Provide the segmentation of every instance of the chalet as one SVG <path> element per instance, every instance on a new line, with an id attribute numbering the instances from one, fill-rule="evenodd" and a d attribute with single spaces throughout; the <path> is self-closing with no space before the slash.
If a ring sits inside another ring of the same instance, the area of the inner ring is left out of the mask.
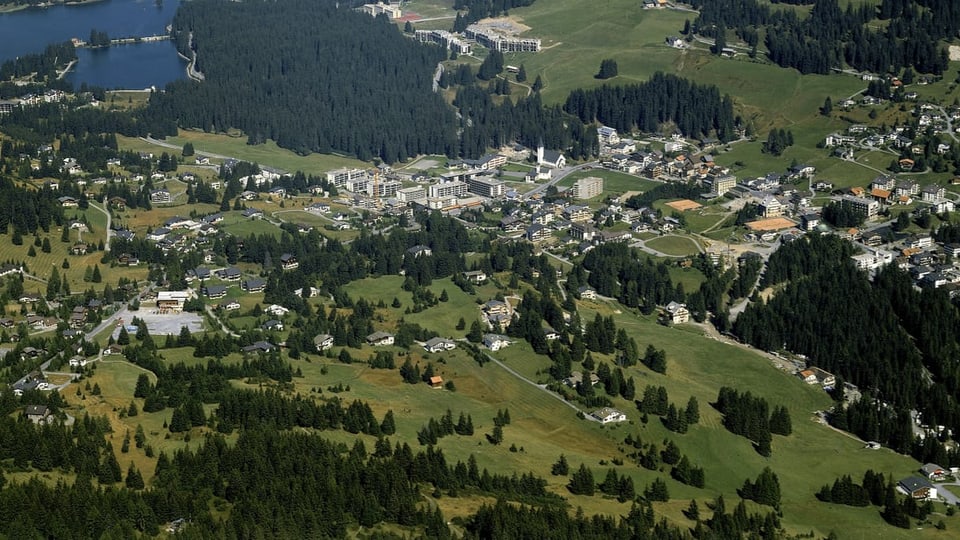
<path id="1" fill-rule="evenodd" d="M 582 286 L 578 288 L 578 293 L 581 299 L 596 300 L 598 296 L 596 290 L 588 286 Z"/>
<path id="2" fill-rule="evenodd" d="M 463 272 L 463 277 L 471 283 L 476 284 L 482 284 L 487 280 L 487 276 L 484 271 L 479 270 L 474 271 L 469 271 Z"/>
<path id="3" fill-rule="evenodd" d="M 264 214 L 263 211 L 255 208 L 248 208 L 243 211 L 241 215 L 246 218 L 254 219 L 258 219 L 262 218 Z"/>
<path id="4" fill-rule="evenodd" d="M 19 297 L 18 301 L 21 303 L 32 303 L 40 301 L 43 297 L 39 294 L 35 293 L 26 293 L 28 294 L 23 294 Z"/>
<path id="5" fill-rule="evenodd" d="M 278 348 L 270 342 L 262 341 L 257 341 L 252 344 L 241 349 L 243 353 L 248 354 L 254 354 L 265 353 L 270 352 Z"/>
<path id="6" fill-rule="evenodd" d="M 82 356 L 75 356 L 70 358 L 68 362 L 70 367 L 85 367 L 90 361 L 86 358 Z"/>
<path id="7" fill-rule="evenodd" d="M 625 414 L 613 408 L 606 407 L 591 413 L 591 416 L 602 424 L 621 422 L 627 421 L 627 418 Z"/>
<path id="8" fill-rule="evenodd" d="M 939 481 L 945 479 L 950 473 L 950 471 L 939 466 L 933 463 L 927 463 L 921 467 L 920 472 L 922 472 L 926 478 L 932 481 Z"/>
<path id="9" fill-rule="evenodd" d="M 88 248 L 87 243 L 79 242 L 74 244 L 71 248 L 71 254 L 76 255 L 86 255 Z"/>
<path id="10" fill-rule="evenodd" d="M 432 256 L 432 249 L 427 246 L 421 245 L 416 245 L 406 250 L 406 254 L 414 258 L 422 256 Z"/>
<path id="11" fill-rule="evenodd" d="M 913 476 L 900 480 L 898 483 L 897 489 L 903 493 L 915 499 L 928 500 L 932 500 L 937 498 L 937 489 L 928 479 L 917 476 Z"/>
<path id="12" fill-rule="evenodd" d="M 389 346 L 394 344 L 395 340 L 395 335 L 382 331 L 378 331 L 366 336 L 366 340 L 367 344 L 373 346 Z"/>
<path id="13" fill-rule="evenodd" d="M 284 253 L 286 254 L 281 255 L 280 260 L 281 266 L 283 270 L 292 270 L 298 268 L 299 264 L 297 259 L 295 255 L 288 253 Z"/>
<path id="14" fill-rule="evenodd" d="M 256 293 L 261 292 L 265 289 L 266 285 L 266 281 L 262 279 L 256 278 L 243 281 L 240 287 L 245 291 L 249 293 Z"/>
<path id="15" fill-rule="evenodd" d="M 672 324 L 679 324 L 688 322 L 690 318 L 690 314 L 685 304 L 674 302 L 670 302 L 664 309 L 666 317 Z"/>
<path id="16" fill-rule="evenodd" d="M 805 214 L 801 216 L 801 226 L 804 230 L 809 231 L 813 231 L 819 226 L 820 222 L 820 216 L 817 214 L 811 213 L 809 214 Z"/>
<path id="17" fill-rule="evenodd" d="M 563 380 L 564 384 L 572 388 L 576 389 L 578 385 L 583 384 L 583 373 L 579 371 L 572 371 L 570 376 Z M 590 373 L 590 384 L 595 387 L 600 381 L 599 376 L 595 373 Z"/>
<path id="18" fill-rule="evenodd" d="M 204 293 L 208 298 L 213 299 L 219 299 L 224 298 L 227 294 L 227 286 L 221 285 L 209 285 L 204 287 Z"/>
<path id="19" fill-rule="evenodd" d="M 429 384 L 431 388 L 436 389 L 442 389 L 444 383 L 442 377 L 438 376 L 432 376 L 429 380 Z"/>
<path id="20" fill-rule="evenodd" d="M 544 338 L 549 341 L 556 340 L 560 338 L 560 334 L 555 329 L 546 326 L 543 330 Z"/>
<path id="21" fill-rule="evenodd" d="M 186 271 L 184 278 L 187 282 L 191 282 L 198 279 L 202 281 L 209 279 L 211 275 L 210 269 L 198 267 Z"/>
<path id="22" fill-rule="evenodd" d="M 482 338 L 483 344 L 492 351 L 497 351 L 508 346 L 512 343 L 507 336 L 496 334 L 484 334 Z"/>
<path id="23" fill-rule="evenodd" d="M 154 203 L 168 203 L 172 202 L 172 197 L 170 191 L 164 188 L 159 189 L 151 191 L 150 194 L 150 201 Z"/>
<path id="24" fill-rule="evenodd" d="M 456 348 L 456 343 L 449 339 L 435 337 L 428 340 L 424 343 L 423 348 L 428 352 L 434 353 L 444 351 L 448 351 Z"/>
<path id="25" fill-rule="evenodd" d="M 278 317 L 281 317 L 285 315 L 289 312 L 289 309 L 283 306 L 277 304 L 273 304 L 268 307 L 264 309 L 264 312 Z"/>
<path id="26" fill-rule="evenodd" d="M 816 375 L 813 370 L 803 370 L 798 373 L 798 377 L 805 383 L 810 385 L 817 384 L 817 379 Z"/>
<path id="27" fill-rule="evenodd" d="M 284 327 L 283 322 L 275 319 L 272 319 L 265 322 L 261 325 L 261 329 L 268 331 L 283 331 Z"/>
<path id="28" fill-rule="evenodd" d="M 121 197 L 113 197 L 108 200 L 108 207 L 114 210 L 121 211 L 125 210 L 126 206 L 126 200 Z"/>
<path id="29" fill-rule="evenodd" d="M 313 340 L 317 352 L 322 352 L 330 348 L 334 345 L 334 341 L 332 336 L 328 334 L 320 334 L 315 336 Z"/>
<path id="30" fill-rule="evenodd" d="M 62 207 L 66 208 L 71 207 L 78 207 L 78 202 L 76 198 L 69 196 L 63 196 L 58 198 L 58 200 Z"/>
<path id="31" fill-rule="evenodd" d="M 107 356 L 114 355 L 122 354 L 123 350 L 122 346 L 115 344 L 111 344 L 106 347 L 103 351 L 103 355 Z"/>
<path id="32" fill-rule="evenodd" d="M 825 388 L 833 388 L 836 383 L 836 379 L 833 374 L 822 369 L 814 366 L 809 369 L 814 373 L 814 375 L 818 383 Z"/>
<path id="33" fill-rule="evenodd" d="M 239 310 L 242 307 L 238 300 L 234 299 L 227 302 L 219 304 L 218 308 L 222 310 L 227 311 Z"/>
<path id="34" fill-rule="evenodd" d="M 24 412 L 25 418 L 35 424 L 42 424 L 47 422 L 48 418 L 51 414 L 47 406 L 43 405 L 26 405 Z"/>

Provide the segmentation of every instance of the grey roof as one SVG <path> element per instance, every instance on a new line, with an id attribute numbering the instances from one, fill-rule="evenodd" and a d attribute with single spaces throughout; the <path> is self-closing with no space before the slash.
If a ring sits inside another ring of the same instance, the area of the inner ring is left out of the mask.
<path id="1" fill-rule="evenodd" d="M 925 478 L 917 476 L 913 476 L 906 478 L 899 481 L 899 485 L 911 493 L 919 489 L 928 488 L 934 488 L 933 484 L 931 483 Z"/>

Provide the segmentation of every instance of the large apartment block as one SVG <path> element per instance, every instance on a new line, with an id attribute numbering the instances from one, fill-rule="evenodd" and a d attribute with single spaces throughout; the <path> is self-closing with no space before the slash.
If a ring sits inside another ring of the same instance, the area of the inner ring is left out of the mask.
<path id="1" fill-rule="evenodd" d="M 505 191 L 503 182 L 496 179 L 484 177 L 469 177 L 467 183 L 469 192 L 485 197 L 492 198 L 502 197 Z"/>
<path id="2" fill-rule="evenodd" d="M 450 32 L 443 30 L 416 30 L 415 36 L 418 41 L 428 43 L 435 43 L 459 54 L 471 54 L 472 50 L 471 45 Z"/>
<path id="3" fill-rule="evenodd" d="M 503 35 L 489 28 L 475 24 L 467 26 L 464 33 L 467 38 L 473 39 L 486 48 L 503 52 L 539 52 L 541 48 L 541 40 L 537 38 L 523 38 Z"/>
<path id="4" fill-rule="evenodd" d="M 573 197 L 579 199 L 589 199 L 600 195 L 603 190 L 603 179 L 598 177 L 585 177 L 577 180 L 573 187 Z"/>

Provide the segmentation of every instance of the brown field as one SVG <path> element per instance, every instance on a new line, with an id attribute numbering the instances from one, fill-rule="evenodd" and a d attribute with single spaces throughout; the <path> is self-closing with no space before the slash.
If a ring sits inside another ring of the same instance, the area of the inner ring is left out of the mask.
<path id="1" fill-rule="evenodd" d="M 755 231 L 772 231 L 790 228 L 796 226 L 796 223 L 786 218 L 780 217 L 772 218 L 763 219 L 747 223 L 747 227 Z"/>
<path id="2" fill-rule="evenodd" d="M 666 203 L 666 205 L 675 210 L 682 212 L 690 210 L 694 210 L 703 207 L 700 204 L 695 202 L 688 199 L 682 199 L 675 201 Z"/>

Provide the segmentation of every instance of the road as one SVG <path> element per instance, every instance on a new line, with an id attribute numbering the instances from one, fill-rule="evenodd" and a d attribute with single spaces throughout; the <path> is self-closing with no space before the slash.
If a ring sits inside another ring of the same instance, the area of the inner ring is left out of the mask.
<path id="1" fill-rule="evenodd" d="M 959 497 L 943 487 L 941 486 L 960 486 L 960 481 L 954 481 L 950 482 L 936 483 L 937 491 L 938 496 L 946 501 L 948 505 L 952 506 L 960 504 L 960 497 Z"/>

